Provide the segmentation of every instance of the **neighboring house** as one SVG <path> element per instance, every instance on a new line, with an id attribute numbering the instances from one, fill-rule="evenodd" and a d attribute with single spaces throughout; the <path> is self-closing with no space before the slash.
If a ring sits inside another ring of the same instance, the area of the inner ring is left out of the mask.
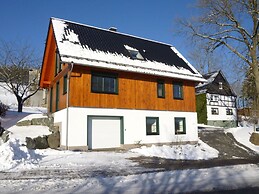
<path id="1" fill-rule="evenodd" d="M 61 147 L 67 149 L 81 149 L 81 150 L 130 146 L 136 144 L 194 142 L 198 141 L 197 126 L 197 118 L 195 100 L 195 84 L 204 80 L 195 68 L 191 66 L 175 48 L 170 45 L 116 32 L 114 28 L 109 30 L 102 29 L 59 19 L 51 18 L 49 26 L 41 74 L 40 87 L 48 89 L 48 110 L 54 115 L 54 123 L 59 126 L 61 137 Z"/>
<path id="2" fill-rule="evenodd" d="M 0 78 L 0 102 L 9 106 L 18 106 L 18 104 L 16 96 L 9 90 L 6 89 L 8 88 L 5 82 L 3 82 Z M 46 105 L 46 93 L 45 89 L 41 89 L 37 91 L 37 93 L 32 96 L 27 100 L 26 100 L 24 105 L 26 106 L 41 107 L 45 107 Z M 26 84 L 28 84 L 29 80 L 34 79 L 35 75 L 39 76 L 35 83 L 38 83 L 39 81 L 40 74 L 39 70 L 33 69 L 31 70 L 24 71 L 24 76 L 26 80 Z M 35 86 L 31 86 L 29 92 L 28 90 L 28 94 L 32 93 L 33 92 L 37 89 L 38 85 L 33 85 Z M 26 86 L 27 85 L 23 86 L 26 87 Z"/>
<path id="3" fill-rule="evenodd" d="M 6 83 L 6 80 L 2 77 L 5 77 L 2 75 L 8 75 L 10 80 L 12 80 L 11 82 L 15 84 L 21 82 L 18 80 L 23 79 L 26 84 L 28 83 L 29 77 L 29 70 L 21 70 L 20 72 L 21 76 L 19 77 L 11 75 L 10 76 L 8 72 L 14 72 L 16 71 L 11 68 L 1 67 L 0 70 L 0 102 L 1 102 L 6 105 L 11 106 L 17 106 L 18 104 L 17 99 L 13 92 L 11 91 Z"/>
<path id="4" fill-rule="evenodd" d="M 47 96 L 46 92 L 48 92 L 44 89 L 39 89 L 36 93 L 27 100 L 26 100 L 25 104 L 26 106 L 39 107 L 46 107 L 47 101 Z M 37 80 L 36 78 L 35 83 L 39 83 L 40 74 L 40 70 L 36 69 L 33 69 L 29 71 L 29 80 L 31 80 L 37 77 Z M 29 93 L 33 92 L 37 89 L 38 85 L 32 85 L 29 91 Z"/>
<path id="5" fill-rule="evenodd" d="M 211 73 L 209 73 L 202 76 L 207 80 L 207 82 L 201 83 L 196 86 L 196 101 L 197 105 L 198 123 L 201 123 L 215 126 L 226 127 L 237 127 L 237 116 L 236 99 L 236 95 L 229 84 L 227 80 L 221 71 L 216 71 Z"/>

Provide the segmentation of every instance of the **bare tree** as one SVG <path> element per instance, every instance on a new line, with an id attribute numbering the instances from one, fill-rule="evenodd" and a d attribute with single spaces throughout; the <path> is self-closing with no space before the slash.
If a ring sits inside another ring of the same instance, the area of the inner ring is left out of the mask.
<path id="1" fill-rule="evenodd" d="M 259 15 L 258 0 L 198 0 L 196 7 L 201 11 L 199 17 L 186 20 L 180 20 L 180 24 L 184 27 L 184 32 L 188 32 L 195 40 L 202 40 L 213 51 L 218 48 L 222 48 L 226 52 L 228 51 L 244 62 L 251 70 L 251 75 L 255 81 L 256 97 L 255 104 L 258 110 L 259 106 L 259 76 L 258 55 L 259 43 L 258 45 L 259 37 L 258 31 L 259 25 Z"/>
<path id="2" fill-rule="evenodd" d="M 195 46 L 195 49 L 191 50 L 188 56 L 189 60 L 191 60 L 193 65 L 195 66 L 200 73 L 204 74 L 215 71 L 219 69 L 220 69 L 222 62 L 221 58 L 214 52 L 212 52 L 203 44 L 199 44 Z"/>
<path id="3" fill-rule="evenodd" d="M 1 81 L 0 87 L 4 88 L 15 95 L 18 103 L 18 112 L 22 112 L 24 102 L 32 96 L 37 92 L 39 88 L 38 83 L 38 75 L 29 74 L 30 71 L 34 69 L 39 69 L 39 60 L 36 58 L 34 53 L 30 46 L 25 45 L 21 46 L 17 45 L 13 43 L 7 43 L 2 41 L 0 45 L 0 83 Z"/>

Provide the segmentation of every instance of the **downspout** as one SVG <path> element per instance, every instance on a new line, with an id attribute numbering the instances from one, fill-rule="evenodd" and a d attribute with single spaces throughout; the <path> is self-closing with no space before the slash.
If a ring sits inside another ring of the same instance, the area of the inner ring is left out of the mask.
<path id="1" fill-rule="evenodd" d="M 72 62 L 68 64 L 69 71 L 67 75 L 67 89 L 66 104 L 66 111 L 67 109 L 66 114 L 66 150 L 70 149 L 69 148 L 68 143 L 68 130 L 69 114 L 69 101 L 70 97 L 69 99 L 70 89 L 70 79 L 74 64 L 73 61 Z"/>

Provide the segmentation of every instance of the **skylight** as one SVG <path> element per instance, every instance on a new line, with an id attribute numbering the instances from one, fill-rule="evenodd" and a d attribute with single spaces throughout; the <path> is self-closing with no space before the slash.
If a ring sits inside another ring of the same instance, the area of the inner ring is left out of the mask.
<path id="1" fill-rule="evenodd" d="M 124 46 L 128 51 L 130 55 L 131 59 L 133 59 L 144 60 L 143 56 L 140 54 L 139 50 L 138 50 L 127 45 L 124 45 Z"/>

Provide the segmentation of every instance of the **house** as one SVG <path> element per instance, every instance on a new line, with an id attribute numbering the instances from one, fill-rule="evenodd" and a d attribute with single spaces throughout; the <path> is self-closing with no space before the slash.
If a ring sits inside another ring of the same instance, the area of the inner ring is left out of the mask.
<path id="1" fill-rule="evenodd" d="M 26 106 L 39 107 L 46 107 L 47 99 L 46 94 L 46 90 L 44 89 L 39 89 L 36 93 L 27 100 L 26 100 L 25 104 Z M 30 69 L 29 74 L 29 80 L 33 80 L 35 79 L 34 83 L 39 83 L 40 74 L 40 70 L 38 69 Z M 33 84 L 30 86 L 29 93 L 30 93 L 34 92 L 38 87 L 38 85 Z"/>
<path id="2" fill-rule="evenodd" d="M 40 82 L 40 87 L 48 89 L 48 111 L 53 114 L 55 125 L 59 126 L 61 137 L 61 148 L 86 150 L 130 146 L 137 144 L 193 142 L 197 142 L 198 138 L 197 131 L 197 119 L 195 99 L 195 84 L 204 80 L 197 70 L 171 45 L 117 32 L 115 28 L 108 30 L 51 17 L 49 26 L 42 66 Z"/>
<path id="3" fill-rule="evenodd" d="M 21 90 L 21 91 L 25 92 L 24 97 L 25 97 L 34 92 L 38 87 L 38 85 L 40 74 L 39 70 L 35 69 L 19 69 L 19 75 L 21 75 L 16 78 L 14 76 L 12 82 L 16 84 L 18 83 Z M 0 79 L 0 102 L 9 106 L 18 106 L 18 102 L 16 97 L 13 92 L 9 90 L 10 84 L 8 88 L 8 86 L 6 82 L 9 80 Z M 25 101 L 24 105 L 26 106 L 30 106 L 39 107 L 46 106 L 45 97 L 45 90 L 39 89 L 35 94 Z M 0 68 L 0 75 L 6 74 L 5 73 L 2 68 L 1 70 Z M 23 78 L 23 82 L 19 79 L 22 77 Z M 35 77 L 37 78 L 35 81 Z"/>
<path id="4" fill-rule="evenodd" d="M 221 70 L 213 72 L 203 75 L 207 82 L 198 84 L 196 87 L 196 100 L 197 106 L 198 123 L 208 124 L 208 125 L 224 127 L 237 127 L 237 114 L 236 99 L 237 97 L 235 93 L 232 89 L 228 82 Z"/>

